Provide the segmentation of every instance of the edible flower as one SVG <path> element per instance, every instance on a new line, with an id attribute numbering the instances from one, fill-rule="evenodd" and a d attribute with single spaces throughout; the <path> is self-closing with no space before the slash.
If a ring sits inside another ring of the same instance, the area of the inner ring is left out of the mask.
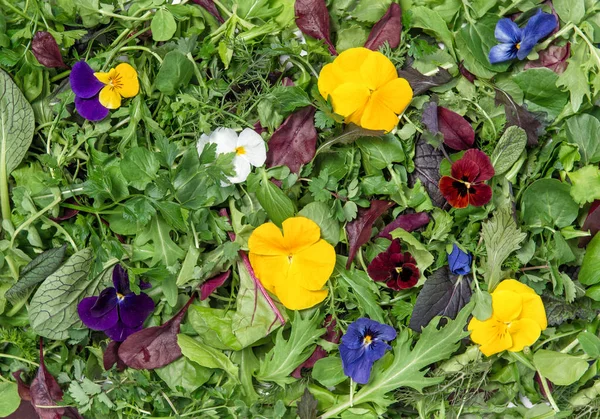
<path id="1" fill-rule="evenodd" d="M 416 285 L 420 277 L 420 273 L 416 261 L 409 252 L 402 252 L 400 239 L 394 239 L 386 251 L 380 253 L 369 265 L 367 269 L 369 275 L 374 281 L 385 282 L 387 286 L 395 290 L 400 290 L 410 288 Z"/>
<path id="2" fill-rule="evenodd" d="M 266 148 L 265 143 L 261 136 L 254 130 L 247 128 L 242 131 L 239 135 L 232 129 L 228 128 L 216 128 L 210 135 L 202 134 L 197 143 L 197 150 L 200 155 L 205 147 L 208 143 L 217 145 L 216 154 L 236 153 L 233 160 L 235 172 L 235 176 L 228 177 L 229 182 L 233 184 L 244 182 L 247 178 L 251 171 L 252 166 L 257 167 L 264 165 L 266 158 Z"/>
<path id="3" fill-rule="evenodd" d="M 153 300 L 147 295 L 143 293 L 137 295 L 130 290 L 128 274 L 120 265 L 116 265 L 113 270 L 112 277 L 114 286 L 105 289 L 97 296 L 84 298 L 78 305 L 78 315 L 85 326 L 93 330 L 103 331 L 109 338 L 119 342 L 123 341 L 130 335 L 142 329 L 144 321 L 153 311 L 155 306 Z M 142 283 L 140 287 L 147 287 Z"/>
<path id="4" fill-rule="evenodd" d="M 398 123 L 398 115 L 402 114 L 413 98 L 413 91 L 406 79 L 400 78 L 394 65 L 386 56 L 379 52 L 360 47 L 349 49 L 340 54 L 333 62 L 324 66 L 319 76 L 318 83 L 319 92 L 326 99 L 331 98 L 334 112 L 344 117 L 346 123 L 353 123 L 363 128 L 371 130 L 381 130 L 388 132 L 394 129 Z"/>
<path id="5" fill-rule="evenodd" d="M 360 318 L 348 326 L 346 334 L 342 338 L 342 342 L 339 348 L 344 374 L 348 376 L 355 382 L 362 384 L 367 384 L 369 380 L 373 363 L 384 356 L 384 353 L 392 347 L 385 342 L 396 339 L 396 332 L 393 327 L 378 322 L 367 318 Z"/>
<path id="6" fill-rule="evenodd" d="M 525 59 L 540 40 L 550 34 L 557 27 L 558 22 L 555 16 L 538 10 L 536 14 L 530 18 L 525 27 L 521 29 L 510 18 L 503 18 L 498 21 L 495 30 L 495 37 L 501 43 L 491 48 L 489 55 L 489 60 L 491 64 L 499 63 L 517 58 L 521 60 Z"/>
<path id="7" fill-rule="evenodd" d="M 70 74 L 70 83 L 75 96 L 75 105 L 78 112 L 81 116 L 91 121 L 99 121 L 106 117 L 111 109 L 118 109 L 121 105 L 122 98 L 131 98 L 139 93 L 139 83 L 136 70 L 129 64 L 122 63 L 111 69 L 108 73 L 96 72 L 84 61 L 79 61 L 74 65 Z"/>
<path id="8" fill-rule="evenodd" d="M 448 256 L 448 261 L 450 270 L 453 274 L 458 275 L 467 275 L 471 270 L 472 255 L 463 251 L 454 243 L 452 251 Z"/>
<path id="9" fill-rule="evenodd" d="M 479 150 L 473 149 L 466 151 L 462 158 L 453 163 L 451 169 L 451 176 L 443 176 L 439 182 L 439 187 L 440 191 L 449 204 L 455 208 L 464 208 L 469 205 L 478 206 L 482 206 L 489 202 L 492 196 L 492 188 L 483 182 L 493 178 L 495 172 L 489 157 L 484 153 Z"/>
<path id="10" fill-rule="evenodd" d="M 333 246 L 320 238 L 320 227 L 313 221 L 304 217 L 291 217 L 282 222 L 283 232 L 273 223 L 265 223 L 254 230 L 248 241 L 249 257 L 253 269 L 257 277 L 268 291 L 276 295 L 284 306 L 292 310 L 299 310 L 312 307 L 325 299 L 328 293 L 327 289 L 322 289 L 332 273 L 336 262 L 336 255 Z"/>
<path id="11" fill-rule="evenodd" d="M 483 322 L 473 317 L 467 328 L 471 333 L 471 340 L 479 345 L 482 353 L 488 356 L 507 350 L 513 352 L 518 352 L 537 341 L 542 331 L 546 329 L 547 323 L 545 309 L 541 299 L 532 288 L 513 279 L 509 279 L 501 282 L 492 293 L 492 316 Z"/>

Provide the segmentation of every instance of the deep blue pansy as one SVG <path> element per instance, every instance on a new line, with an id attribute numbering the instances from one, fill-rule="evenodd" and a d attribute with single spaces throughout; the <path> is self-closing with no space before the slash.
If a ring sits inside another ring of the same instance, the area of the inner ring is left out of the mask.
<path id="1" fill-rule="evenodd" d="M 98 296 L 84 298 L 78 305 L 78 314 L 84 325 L 93 330 L 103 331 L 109 338 L 120 342 L 125 340 L 130 335 L 142 329 L 144 322 L 153 310 L 155 306 L 153 300 L 147 295 L 143 293 L 137 295 L 130 290 L 128 274 L 120 265 L 115 265 L 112 277 L 114 287 L 105 288 Z M 140 284 L 141 288 L 146 284 Z"/>
<path id="2" fill-rule="evenodd" d="M 448 261 L 450 270 L 453 274 L 458 275 L 464 275 L 468 274 L 471 270 L 472 255 L 463 251 L 454 243 L 452 251 L 448 256 Z"/>
<path id="3" fill-rule="evenodd" d="M 522 61 L 532 50 L 535 45 L 543 38 L 549 35 L 557 26 L 558 22 L 555 16 L 538 10 L 536 14 L 530 18 L 525 27 L 521 29 L 511 20 L 507 18 L 500 19 L 497 24 L 495 30 L 495 37 L 501 43 L 491 48 L 489 55 L 489 60 L 491 64 L 499 63 L 517 58 Z"/>
<path id="4" fill-rule="evenodd" d="M 392 348 L 386 343 L 396 338 L 396 332 L 393 327 L 365 318 L 360 318 L 348 326 L 347 332 L 342 338 L 342 342 L 339 347 L 344 373 L 354 381 L 361 384 L 366 384 L 369 380 L 373 363 L 384 355 L 386 351 Z"/>
<path id="5" fill-rule="evenodd" d="M 99 100 L 99 95 L 100 91 L 105 85 L 97 79 L 92 68 L 84 61 L 78 61 L 73 67 L 70 74 L 70 81 L 71 87 L 75 95 L 75 106 L 79 114 L 83 117 L 91 121 L 98 121 L 103 119 L 109 114 L 109 109 L 103 106 Z"/>

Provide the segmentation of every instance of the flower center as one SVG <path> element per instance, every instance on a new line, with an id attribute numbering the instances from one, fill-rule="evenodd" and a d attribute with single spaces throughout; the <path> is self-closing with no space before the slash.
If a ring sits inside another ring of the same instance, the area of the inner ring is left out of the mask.
<path id="1" fill-rule="evenodd" d="M 517 50 L 519 50 L 521 46 L 520 42 L 515 45 L 515 46 Z"/>
<path id="2" fill-rule="evenodd" d="M 115 88 L 119 89 L 123 87 L 123 84 L 121 75 L 119 73 L 115 73 L 115 74 L 110 76 L 109 79 L 109 85 Z"/>
<path id="3" fill-rule="evenodd" d="M 372 336 L 367 334 L 364 338 L 363 340 L 363 344 L 368 346 L 369 345 L 371 344 L 372 340 Z"/>
<path id="4" fill-rule="evenodd" d="M 244 147 L 242 146 L 240 146 L 235 148 L 236 155 L 242 155 L 246 154 L 246 151 Z"/>
<path id="5" fill-rule="evenodd" d="M 401 267 L 395 267 L 396 272 L 399 274 L 403 271 L 403 268 Z"/>
<path id="6" fill-rule="evenodd" d="M 117 299 L 118 297 L 119 301 L 121 301 L 126 297 L 123 294 L 119 293 L 117 293 Z"/>
<path id="7" fill-rule="evenodd" d="M 467 189 L 470 189 L 471 187 L 471 183 L 467 182 L 464 182 Z"/>
<path id="8" fill-rule="evenodd" d="M 288 262 L 291 264 L 293 260 L 293 254 L 289 254 L 288 257 Z"/>

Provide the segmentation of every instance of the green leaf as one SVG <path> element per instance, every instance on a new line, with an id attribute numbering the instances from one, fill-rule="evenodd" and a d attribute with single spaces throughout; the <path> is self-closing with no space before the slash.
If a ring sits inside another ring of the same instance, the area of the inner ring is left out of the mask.
<path id="1" fill-rule="evenodd" d="M 540 179 L 531 184 L 523 193 L 521 207 L 521 214 L 524 224 L 531 227 L 540 227 L 545 226 L 563 228 L 571 224 L 576 218 L 579 211 L 579 207 L 576 202 L 572 199 L 570 191 L 571 187 L 568 183 L 560 181 L 556 179 Z"/>
<path id="2" fill-rule="evenodd" d="M 347 378 L 343 371 L 341 358 L 335 356 L 332 356 L 320 359 L 314 364 L 312 371 L 312 378 L 319 382 L 319 383 L 325 387 L 332 387 L 337 385 L 346 380 Z"/>
<path id="3" fill-rule="evenodd" d="M 66 244 L 60 247 L 48 250 L 39 255 L 21 270 L 19 281 L 15 284 L 6 292 L 5 296 L 13 305 L 27 297 L 27 293 L 32 287 L 46 279 L 49 275 L 56 271 L 62 262 L 66 252 Z"/>
<path id="4" fill-rule="evenodd" d="M 170 237 L 171 228 L 169 227 L 161 216 L 157 214 L 152 220 L 147 227 L 138 234 L 135 240 L 136 246 L 142 246 L 147 243 L 153 243 L 152 258 L 150 265 L 154 266 L 161 260 L 167 267 L 176 265 L 178 260 L 184 257 L 185 253 Z"/>
<path id="5" fill-rule="evenodd" d="M 261 205 L 267 213 L 268 216 L 276 225 L 281 226 L 283 221 L 294 216 L 296 210 L 292 201 L 283 191 L 270 181 L 268 179 L 266 174 L 263 170 L 263 177 L 256 193 L 256 197 Z"/>
<path id="6" fill-rule="evenodd" d="M 492 299 L 491 294 L 486 291 L 483 291 L 477 288 L 475 291 L 475 294 L 473 294 L 472 299 L 474 301 L 475 305 L 473 312 L 474 317 L 481 321 L 484 321 L 491 317 L 492 313 Z"/>
<path id="7" fill-rule="evenodd" d="M 358 2 L 356 8 L 352 11 L 351 15 L 357 20 L 362 22 L 375 23 L 383 16 L 392 2 L 392 0 L 372 0 L 368 2 Z"/>
<path id="8" fill-rule="evenodd" d="M 432 8 L 421 6 L 410 8 L 412 15 L 412 27 L 420 28 L 435 35 L 440 41 L 444 43 L 449 50 L 452 50 L 454 37 L 448 29 L 446 23 L 438 13 Z M 367 7 L 370 6 L 370 2 L 363 2 Z"/>
<path id="9" fill-rule="evenodd" d="M 364 271 L 355 269 L 351 270 L 346 270 L 347 257 L 338 256 L 336 262 L 334 273 L 339 283 L 342 283 L 350 290 L 351 294 L 356 300 L 359 311 L 366 314 L 372 319 L 382 323 L 384 320 L 384 314 L 379 304 L 379 291 L 373 280 Z"/>
<path id="10" fill-rule="evenodd" d="M 296 311 L 292 320 L 290 335 L 288 339 L 283 338 L 283 329 L 280 329 L 275 339 L 275 345 L 265 356 L 261 362 L 260 367 L 254 378 L 260 381 L 265 381 L 274 382 L 283 387 L 288 384 L 296 380 L 289 375 L 301 364 L 310 357 L 316 346 L 316 341 L 326 330 L 319 327 L 322 323 L 323 317 L 317 312 L 311 317 L 304 319 L 300 313 Z"/>
<path id="11" fill-rule="evenodd" d="M 579 334 L 577 338 L 582 348 L 586 353 L 589 356 L 594 359 L 600 358 L 600 338 L 594 334 L 585 330 Z"/>
<path id="12" fill-rule="evenodd" d="M 301 108 L 312 104 L 311 100 L 305 90 L 297 86 L 278 86 L 269 93 L 274 96 L 273 101 L 275 108 L 285 113 L 291 112 L 298 108 Z"/>
<path id="13" fill-rule="evenodd" d="M 173 50 L 166 54 L 159 71 L 154 80 L 156 88 L 164 94 L 171 95 L 177 92 L 181 86 L 188 84 L 192 77 L 194 72 L 194 68 L 192 63 L 187 57 L 177 50 Z"/>
<path id="14" fill-rule="evenodd" d="M 208 381 L 212 375 L 212 370 L 201 366 L 185 357 L 183 357 L 163 367 L 154 370 L 157 374 L 169 387 L 172 391 L 176 392 L 182 389 L 186 393 L 191 393 L 200 387 Z"/>
<path id="15" fill-rule="evenodd" d="M 357 140 L 356 143 L 360 149 L 366 166 L 368 166 L 378 170 L 384 169 L 393 163 L 403 161 L 405 157 L 402 144 L 394 135 L 387 135 L 380 137 L 364 137 Z"/>
<path id="16" fill-rule="evenodd" d="M 585 5 L 584 0 L 554 0 L 553 5 L 556 12 L 564 23 L 568 23 L 579 24 L 585 15 Z"/>
<path id="17" fill-rule="evenodd" d="M 120 163 L 121 172 L 124 178 L 128 181 L 130 185 L 140 190 L 144 190 L 147 184 L 155 179 L 159 168 L 159 161 L 155 154 L 143 147 L 131 147 L 125 154 L 122 161 Z"/>
<path id="18" fill-rule="evenodd" d="M 516 126 L 512 126 L 507 128 L 503 135 L 499 140 L 491 156 L 491 160 L 495 171 L 495 175 L 501 175 L 507 172 L 519 158 L 526 146 L 527 142 L 527 135 L 524 130 Z"/>
<path id="19" fill-rule="evenodd" d="M 335 417 L 353 405 L 365 403 L 374 403 L 384 408 L 396 401 L 391 395 L 398 389 L 402 387 L 409 387 L 421 392 L 423 388 L 440 383 L 444 380 L 443 376 L 429 376 L 428 367 L 432 364 L 448 358 L 459 349 L 461 340 L 469 334 L 465 329 L 466 324 L 472 308 L 472 304 L 468 304 L 459 314 L 455 320 L 449 320 L 444 327 L 439 328 L 440 318 L 435 319 L 426 327 L 417 343 L 412 347 L 411 333 L 405 328 L 401 329 L 393 344 L 393 358 L 391 362 L 385 363 L 380 360 L 375 363 L 369 383 L 361 387 L 359 391 L 355 393 L 352 402 L 348 396 L 340 397 L 336 404 L 324 413 L 323 417 Z"/>
<path id="20" fill-rule="evenodd" d="M 192 305 L 188 311 L 188 321 L 204 342 L 217 349 L 224 350 L 241 350 L 242 346 L 238 340 L 232 329 L 233 325 L 232 319 L 234 312 L 230 310 L 217 309 Z M 263 338 L 265 335 L 261 334 L 256 340 Z"/>
<path id="21" fill-rule="evenodd" d="M 162 8 L 157 10 L 151 21 L 151 28 L 153 40 L 157 42 L 167 41 L 171 39 L 176 32 L 177 26 L 174 18 L 170 11 Z"/>
<path id="22" fill-rule="evenodd" d="M 589 202 L 593 202 L 596 199 L 600 199 L 600 169 L 594 165 L 588 165 L 574 172 L 569 172 L 569 178 L 572 185 L 570 191 L 570 193 L 574 201 L 581 205 Z"/>
<path id="23" fill-rule="evenodd" d="M 502 208 L 495 212 L 494 217 L 490 220 L 482 224 L 482 234 L 487 252 L 487 256 L 485 266 L 485 279 L 488 285 L 488 291 L 493 291 L 501 279 L 502 268 L 502 264 L 512 252 L 520 248 L 520 243 L 524 240 L 527 235 L 518 228 L 508 208 Z"/>
<path id="24" fill-rule="evenodd" d="M 434 260 L 434 256 L 429 252 L 425 246 L 410 233 L 400 228 L 398 228 L 390 233 L 393 239 L 397 238 L 401 240 L 402 244 L 406 247 L 408 252 L 410 252 L 417 262 L 417 265 L 421 274 L 421 279 L 425 278 L 424 274 L 427 268 L 433 264 Z"/>
<path id="25" fill-rule="evenodd" d="M 578 276 L 579 282 L 585 285 L 593 285 L 600 282 L 600 234 L 596 234 L 586 247 L 586 251 L 581 265 L 581 269 Z"/>
<path id="26" fill-rule="evenodd" d="M 556 85 L 558 76 L 554 71 L 546 68 L 534 68 L 516 74 L 512 78 L 519 86 L 524 93 L 524 97 L 530 111 L 542 111 L 548 113 L 549 118 L 552 119 L 559 115 L 567 103 L 569 94 L 560 90 Z"/>
<path id="27" fill-rule="evenodd" d="M 234 335 L 241 344 L 243 348 L 248 346 L 263 338 L 282 325 L 281 324 L 265 298 L 261 293 L 242 262 L 238 261 L 238 270 L 240 282 L 236 300 L 236 311 L 232 318 L 231 328 Z"/>
<path id="28" fill-rule="evenodd" d="M 63 340 L 68 338 L 70 329 L 81 324 L 77 311 L 77 304 L 85 297 L 93 295 L 100 282 L 112 270 L 108 270 L 89 281 L 88 276 L 94 255 L 91 248 L 85 248 L 71 256 L 64 265 L 46 279 L 37 290 L 30 302 L 29 317 L 31 326 L 38 335 L 55 340 Z"/>
<path id="29" fill-rule="evenodd" d="M 582 40 L 577 43 L 572 43 L 571 52 L 571 56 L 568 60 L 568 65 L 566 69 L 558 78 L 556 85 L 570 94 L 570 102 L 573 112 L 578 112 L 583 102 L 583 97 L 591 98 L 591 93 L 589 79 L 589 74 L 591 74 L 592 61 L 590 61 L 587 51 L 587 47 Z"/>
<path id="30" fill-rule="evenodd" d="M 574 383 L 588 370 L 588 362 L 578 357 L 558 352 L 541 349 L 534 354 L 533 359 L 534 365 L 544 377 L 550 380 L 553 384 L 566 386 Z"/>
<path id="31" fill-rule="evenodd" d="M 196 340 L 189 336 L 182 334 L 178 334 L 177 337 L 178 344 L 180 347 L 183 355 L 190 360 L 206 368 L 220 369 L 226 372 L 234 382 L 239 383 L 238 374 L 238 367 L 233 364 L 229 358 L 220 351 L 204 344 Z"/>
<path id="32" fill-rule="evenodd" d="M 572 117 L 567 120 L 566 127 L 566 134 L 568 142 L 576 144 L 579 148 L 579 152 L 582 160 L 582 164 L 586 165 L 590 163 L 595 163 L 600 162 L 600 143 L 597 139 L 598 133 L 600 133 L 600 121 L 591 115 L 587 114 L 581 114 Z"/>
<path id="33" fill-rule="evenodd" d="M 16 383 L 10 382 L 2 382 L 0 385 L 0 417 L 7 417 L 17 410 L 20 404 L 21 400 L 18 393 L 18 387 Z"/>
<path id="34" fill-rule="evenodd" d="M 331 216 L 331 212 L 329 206 L 322 202 L 313 202 L 306 205 L 298 214 L 299 215 L 310 219 L 316 223 L 321 229 L 321 237 L 334 246 L 338 244 L 340 237 L 341 228 L 339 223 L 335 218 Z"/>

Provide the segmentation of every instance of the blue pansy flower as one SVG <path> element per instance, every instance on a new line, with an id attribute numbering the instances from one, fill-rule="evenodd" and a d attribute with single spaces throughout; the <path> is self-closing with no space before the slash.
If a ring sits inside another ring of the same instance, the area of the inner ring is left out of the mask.
<path id="1" fill-rule="evenodd" d="M 360 318 L 348 326 L 347 332 L 342 338 L 342 342 L 339 347 L 344 373 L 354 381 L 361 384 L 366 384 L 369 380 L 372 367 L 374 362 L 379 359 L 391 348 L 386 342 L 396 338 L 396 332 L 393 327 L 378 322 L 367 318 Z"/>
<path id="2" fill-rule="evenodd" d="M 448 256 L 448 261 L 450 270 L 453 274 L 458 275 L 464 275 L 468 274 L 471 270 L 472 255 L 463 251 L 454 243 L 452 251 Z"/>
<path id="3" fill-rule="evenodd" d="M 557 27 L 558 23 L 555 16 L 538 10 L 536 14 L 530 18 L 526 25 L 523 29 L 519 28 L 513 21 L 507 18 L 500 19 L 497 24 L 495 30 L 495 37 L 501 43 L 491 48 L 489 55 L 489 60 L 491 64 L 499 63 L 517 58 L 522 61 L 532 50 L 535 45 L 543 38 L 547 36 Z"/>

